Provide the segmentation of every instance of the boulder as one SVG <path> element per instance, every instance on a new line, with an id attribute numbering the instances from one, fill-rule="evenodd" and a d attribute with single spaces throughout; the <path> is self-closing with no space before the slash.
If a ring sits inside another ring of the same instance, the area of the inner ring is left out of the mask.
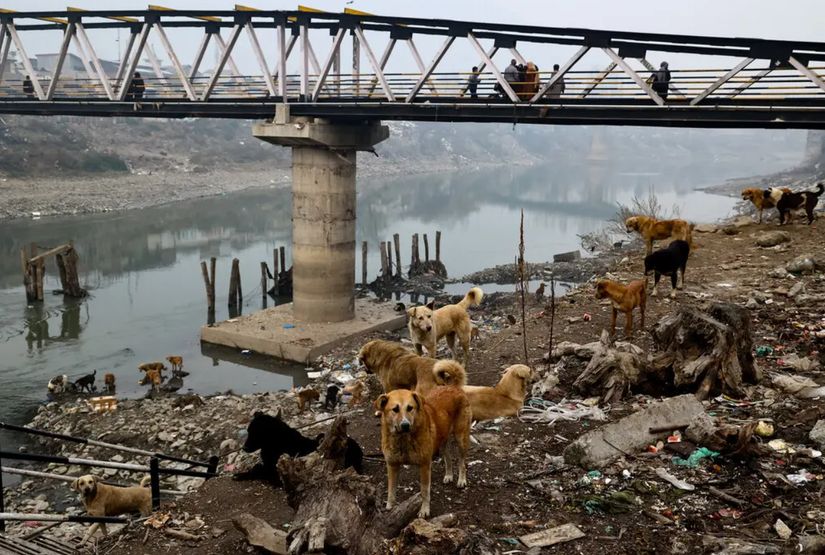
<path id="1" fill-rule="evenodd" d="M 807 273 L 813 273 L 817 266 L 813 257 L 809 255 L 801 255 L 786 264 L 785 268 L 788 272 L 796 274 Z"/>
<path id="2" fill-rule="evenodd" d="M 698 233 L 715 233 L 719 229 L 717 225 L 704 223 L 705 224 L 698 224 L 694 226 L 693 230 Z"/>
<path id="3" fill-rule="evenodd" d="M 756 244 L 761 247 L 771 247 L 791 241 L 791 234 L 785 231 L 770 231 L 757 234 L 756 239 Z"/>
<path id="4" fill-rule="evenodd" d="M 813 427 L 809 433 L 809 439 L 817 445 L 821 449 L 825 448 L 825 420 L 818 420 Z"/>

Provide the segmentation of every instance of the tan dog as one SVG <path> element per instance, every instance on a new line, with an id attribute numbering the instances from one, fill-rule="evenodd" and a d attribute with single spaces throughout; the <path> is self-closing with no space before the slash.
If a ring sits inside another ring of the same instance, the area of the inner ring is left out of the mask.
<path id="1" fill-rule="evenodd" d="M 156 362 L 144 363 L 138 366 L 139 371 L 146 372 L 150 370 L 155 370 L 160 373 L 161 373 L 168 368 L 161 362 L 157 361 Z"/>
<path id="2" fill-rule="evenodd" d="M 151 384 L 153 389 L 158 389 L 162 382 L 162 376 L 159 370 L 150 369 L 145 371 L 144 378 L 139 381 L 139 385 Z"/>
<path id="3" fill-rule="evenodd" d="M 125 487 L 113 486 L 101 483 L 98 477 L 91 475 L 84 475 L 75 480 L 70 484 L 70 488 L 80 494 L 85 510 L 89 516 L 116 516 L 127 513 L 138 512 L 143 516 L 151 515 L 152 509 L 151 490 L 146 487 L 150 481 L 150 477 L 144 477 L 139 486 Z M 85 544 L 94 534 L 98 528 L 106 535 L 107 531 L 105 523 L 93 523 L 80 544 Z"/>
<path id="4" fill-rule="evenodd" d="M 343 392 L 351 395 L 352 397 L 350 403 L 352 405 L 357 405 L 361 403 L 363 394 L 365 387 L 364 382 L 360 380 L 357 380 L 352 383 L 344 387 Z"/>
<path id="5" fill-rule="evenodd" d="M 301 389 L 297 391 L 296 396 L 299 407 L 299 412 L 303 412 L 305 409 L 307 404 L 309 404 L 314 401 L 318 401 L 320 398 L 319 392 L 312 388 L 308 387 L 307 388 Z"/>
<path id="6" fill-rule="evenodd" d="M 508 367 L 495 387 L 477 386 L 466 386 L 462 388 L 469 400 L 473 420 L 478 421 L 490 420 L 499 417 L 516 415 L 523 404 L 529 382 L 533 376 L 533 372 L 527 365 L 517 364 Z"/>
<path id="7" fill-rule="evenodd" d="M 444 306 L 434 311 L 434 301 L 424 306 L 418 306 L 407 309 L 409 334 L 418 355 L 423 355 L 422 346 L 426 348 L 428 356 L 435 358 L 437 343 L 444 336 L 455 360 L 458 360 L 455 342 L 457 338 L 463 351 L 462 363 L 466 368 L 468 361 L 472 326 L 467 310 L 470 306 L 478 306 L 483 298 L 483 291 L 477 287 L 473 287 L 458 304 Z"/>
<path id="8" fill-rule="evenodd" d="M 466 384 L 466 373 L 463 367 L 455 361 L 445 360 L 438 361 L 412 353 L 400 344 L 382 340 L 375 340 L 367 343 L 360 350 L 357 357 L 368 373 L 373 373 L 377 375 L 385 392 L 389 392 L 395 389 L 410 389 L 425 394 L 436 385 L 449 385 L 462 386 Z"/>
<path id="9" fill-rule="evenodd" d="M 387 467 L 387 509 L 392 508 L 396 501 L 397 476 L 401 465 L 419 465 L 422 503 L 418 516 L 426 519 L 430 513 L 431 468 L 433 456 L 444 447 L 450 437 L 455 439 L 457 450 L 458 479 L 456 484 L 460 489 L 466 485 L 466 456 L 469 445 L 471 414 L 468 398 L 459 387 L 435 387 L 425 397 L 407 389 L 398 389 L 382 395 L 376 400 L 375 407 L 381 414 L 381 446 Z M 456 453 L 453 446 L 444 449 L 445 471 L 444 483 L 451 483 L 453 479 L 453 464 Z"/>
<path id="10" fill-rule="evenodd" d="M 607 279 L 601 279 L 596 284 L 595 298 L 600 299 L 610 298 L 612 307 L 611 328 L 611 335 L 615 334 L 617 315 L 619 311 L 625 313 L 625 336 L 631 336 L 633 328 L 632 311 L 638 306 L 641 314 L 641 326 L 643 330 L 645 323 L 646 287 L 646 280 L 637 280 L 630 282 L 627 286 Z"/>
<path id="11" fill-rule="evenodd" d="M 116 381 L 114 373 L 106 373 L 104 376 L 104 389 L 108 392 L 114 392 L 116 387 L 115 385 Z"/>
<path id="12" fill-rule="evenodd" d="M 776 206 L 776 200 L 771 196 L 765 196 L 764 189 L 754 188 L 746 188 L 741 193 L 742 200 L 749 201 L 754 205 L 758 212 L 758 223 L 762 224 L 763 218 L 763 210 L 772 208 Z M 786 187 L 777 189 L 784 193 L 792 193 L 791 189 Z"/>
<path id="13" fill-rule="evenodd" d="M 693 250 L 692 235 L 692 226 L 689 222 L 680 219 L 666 220 L 656 220 L 655 218 L 644 216 L 634 216 L 626 219 L 625 223 L 627 232 L 637 231 L 645 241 L 646 247 L 646 254 L 650 254 L 653 249 L 653 243 L 657 240 L 663 240 L 671 237 L 675 239 L 680 239 L 688 242 Z"/>
<path id="14" fill-rule="evenodd" d="M 182 370 L 183 358 L 180 356 L 169 356 L 165 358 L 171 365 L 173 372 Z"/>

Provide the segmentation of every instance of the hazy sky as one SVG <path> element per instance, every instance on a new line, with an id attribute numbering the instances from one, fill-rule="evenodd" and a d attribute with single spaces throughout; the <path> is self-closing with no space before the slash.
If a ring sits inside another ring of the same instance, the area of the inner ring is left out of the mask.
<path id="1" fill-rule="evenodd" d="M 340 0 L 306 0 L 306 5 L 330 11 L 340 11 L 347 6 L 382 15 L 398 15 L 507 23 L 706 35 L 751 37 L 814 41 L 823 41 L 822 27 L 825 20 L 825 2 L 817 0 L 692 0 L 685 2 L 666 0 L 511 0 L 507 1 L 451 0 L 406 2 L 382 0 L 354 0 L 350 5 Z M 69 1 L 77 7 L 88 9 L 144 9 L 148 4 L 125 0 L 3 0 L 2 7 L 18 10 L 63 10 Z M 536 61 L 542 69 L 549 69 L 549 64 L 562 62 L 576 49 L 571 47 L 535 46 L 525 44 L 518 46 L 526 58 Z M 476 63 L 477 57 L 465 40 L 458 40 L 453 52 L 444 60 L 444 69 L 459 70 Z M 235 2 L 224 0 L 157 0 L 165 6 L 182 9 L 232 9 Z M 666 57 L 673 67 L 711 63 L 712 67 L 731 66 L 730 60 L 707 58 L 703 61 L 671 54 L 650 53 L 648 59 L 656 64 Z M 171 39 L 183 64 L 191 59 L 201 34 L 173 31 Z M 36 38 L 26 38 L 29 55 L 57 50 L 60 39 L 59 33 L 39 33 Z M 118 58 L 117 33 L 99 31 L 92 34 L 99 56 L 109 58 Z M 236 60 L 243 71 L 253 71 L 257 68 L 246 38 L 241 38 Z M 389 70 L 408 71 L 412 62 L 406 49 L 396 49 Z M 443 39 L 421 37 L 418 46 L 425 61 L 429 61 Z M 581 61 L 580 69 L 600 69 L 608 63 L 603 53 L 595 52 Z M 293 9 L 298 3 L 246 0 L 241 2 L 262 9 Z M 274 32 L 259 31 L 268 57 L 273 54 Z M 314 49 L 323 62 L 329 43 L 329 37 L 320 37 Z M 375 36 L 373 48 L 378 56 L 383 48 L 384 37 Z M 155 50 L 165 59 L 162 48 L 155 37 L 153 44 Z M 495 61 L 503 67 L 507 55 L 502 53 Z M 215 56 L 212 52 L 203 63 L 209 68 Z M 125 43 L 125 30 L 120 39 Z M 297 56 L 290 65 L 297 64 Z"/>

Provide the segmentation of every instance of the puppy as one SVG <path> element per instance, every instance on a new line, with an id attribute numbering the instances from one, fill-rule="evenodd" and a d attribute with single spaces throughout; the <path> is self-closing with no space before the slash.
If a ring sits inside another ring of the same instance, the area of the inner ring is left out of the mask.
<path id="1" fill-rule="evenodd" d="M 163 371 L 167 370 L 167 368 L 162 362 L 156 361 L 157 362 L 144 363 L 138 366 L 139 371 L 146 372 L 150 370 L 155 370 L 162 376 Z"/>
<path id="2" fill-rule="evenodd" d="M 344 387 L 343 392 L 351 395 L 352 397 L 350 403 L 352 405 L 357 405 L 361 403 L 363 394 L 365 387 L 364 382 L 360 380 L 357 380 Z"/>
<path id="3" fill-rule="evenodd" d="M 457 338 L 463 351 L 462 363 L 466 368 L 468 361 L 472 326 L 466 309 L 472 306 L 478 306 L 483 298 L 483 291 L 477 287 L 473 287 L 458 304 L 444 306 L 434 311 L 434 300 L 424 306 L 411 307 L 407 310 L 409 334 L 418 355 L 423 355 L 422 346 L 426 348 L 428 356 L 436 358 L 436 347 L 441 338 L 445 337 L 454 359 L 458 360 L 455 342 Z"/>
<path id="4" fill-rule="evenodd" d="M 104 390 L 109 393 L 113 393 L 115 390 L 115 383 L 116 381 L 114 373 L 106 373 L 104 376 Z"/>
<path id="5" fill-rule="evenodd" d="M 143 478 L 139 486 L 125 487 L 112 486 L 100 482 L 98 477 L 91 475 L 84 475 L 75 480 L 70 484 L 70 488 L 80 494 L 85 510 L 89 516 L 117 516 L 127 513 L 139 512 L 143 516 L 151 515 L 152 509 L 151 491 L 147 486 L 151 480 L 148 476 Z M 82 540 L 81 545 L 86 543 L 99 528 L 105 537 L 107 531 L 105 523 L 93 523 Z"/>
<path id="6" fill-rule="evenodd" d="M 669 275 L 671 278 L 671 283 L 673 288 L 671 292 L 671 298 L 675 297 L 676 289 L 682 289 L 684 286 L 684 277 L 686 266 L 690 251 L 689 244 L 685 241 L 677 240 L 672 242 L 666 248 L 658 250 L 644 258 L 645 277 L 654 271 L 654 284 L 651 296 L 655 297 L 657 294 L 657 287 L 661 275 Z M 678 275 L 681 271 L 681 287 L 678 283 Z"/>
<path id="7" fill-rule="evenodd" d="M 299 412 L 303 412 L 308 404 L 310 404 L 314 401 L 318 401 L 320 398 L 319 392 L 310 387 L 299 389 L 296 393 L 296 397 L 298 404 L 299 408 Z"/>
<path id="8" fill-rule="evenodd" d="M 469 444 L 471 413 L 469 402 L 461 387 L 435 387 L 425 396 L 406 389 L 398 389 L 382 395 L 376 400 L 375 406 L 381 415 L 381 447 L 387 466 L 387 510 L 395 505 L 397 477 L 401 465 L 419 465 L 422 504 L 418 514 L 419 518 L 427 518 L 430 513 L 430 492 L 432 459 L 451 437 L 455 440 L 457 449 L 458 478 L 457 486 L 462 489 L 466 484 L 466 456 Z M 456 449 L 451 448 L 444 451 L 445 469 L 444 483 L 451 483 L 453 479 L 453 461 Z"/>
<path id="9" fill-rule="evenodd" d="M 825 184 L 818 182 L 816 192 L 809 191 L 795 192 L 787 192 L 776 188 L 764 190 L 764 194 L 765 198 L 770 198 L 774 203 L 779 213 L 779 226 L 790 222 L 791 211 L 804 210 L 808 220 L 808 225 L 812 224 L 814 220 L 814 210 L 819 200 L 819 198 L 825 191 Z"/>
<path id="10" fill-rule="evenodd" d="M 756 188 L 747 188 L 742 191 L 741 196 L 742 200 L 749 201 L 754 205 L 758 212 L 758 223 L 762 224 L 763 218 L 763 210 L 775 207 L 775 201 L 771 195 L 765 196 L 765 190 Z M 790 188 L 780 188 L 779 191 L 784 192 L 791 193 Z"/>
<path id="11" fill-rule="evenodd" d="M 325 396 L 324 406 L 325 410 L 331 411 L 335 409 L 338 403 L 339 395 L 341 391 L 340 387 L 334 384 L 330 384 L 327 388 Z"/>
<path id="12" fill-rule="evenodd" d="M 617 314 L 621 310 L 625 315 L 625 335 L 629 337 L 633 332 L 632 312 L 634 308 L 638 307 L 641 315 L 641 328 L 644 329 L 646 296 L 646 280 L 636 280 L 631 282 L 626 286 L 607 279 L 597 280 L 595 298 L 600 299 L 610 298 L 612 307 L 611 328 L 611 335 L 615 334 Z"/>
<path id="13" fill-rule="evenodd" d="M 475 386 L 466 386 L 462 388 L 469 401 L 473 420 L 478 421 L 490 420 L 499 417 L 516 415 L 523 405 L 528 386 L 533 376 L 533 372 L 527 365 L 517 364 L 508 367 L 495 387 Z"/>
<path id="14" fill-rule="evenodd" d="M 377 374 L 385 393 L 397 389 L 411 389 L 424 394 L 437 385 L 449 385 L 462 386 L 466 384 L 466 373 L 463 367 L 455 361 L 443 360 L 439 361 L 429 358 L 416 355 L 397 343 L 380 340 L 367 342 L 360 350 L 357 357 L 368 373 Z"/>
<path id="15" fill-rule="evenodd" d="M 627 232 L 637 231 L 645 241 L 647 255 L 651 254 L 654 241 L 670 238 L 679 239 L 687 242 L 692 247 L 692 225 L 686 221 L 681 219 L 665 220 L 656 220 L 655 218 L 644 216 L 634 216 L 626 219 L 625 223 Z"/>
<path id="16" fill-rule="evenodd" d="M 183 360 L 182 356 L 169 356 L 165 358 L 171 365 L 173 373 L 182 370 Z"/>
<path id="17" fill-rule="evenodd" d="M 93 373 L 85 375 L 74 382 L 75 388 L 80 392 L 86 391 L 91 394 L 96 389 L 94 385 L 96 373 L 96 368 Z"/>
<path id="18" fill-rule="evenodd" d="M 47 384 L 47 389 L 51 394 L 55 395 L 64 393 L 67 389 L 70 383 L 67 375 L 63 374 L 54 377 L 49 380 Z"/>
<path id="19" fill-rule="evenodd" d="M 250 479 L 266 479 L 276 486 L 282 483 L 276 467 L 277 461 L 282 455 L 303 456 L 315 451 L 323 439 L 323 433 L 312 440 L 306 437 L 283 421 L 280 409 L 274 417 L 260 412 L 255 413 L 247 428 L 247 435 L 243 450 L 248 453 L 260 450 L 261 463 L 257 465 L 247 472 L 236 474 L 235 479 L 243 480 Z M 363 470 L 363 451 L 356 441 L 348 437 L 344 460 L 344 468 L 353 468 L 359 475 Z"/>
<path id="20" fill-rule="evenodd" d="M 144 385 L 151 384 L 153 391 L 159 388 L 163 380 L 159 370 L 151 369 L 146 371 L 144 377 L 138 381 L 139 385 Z"/>

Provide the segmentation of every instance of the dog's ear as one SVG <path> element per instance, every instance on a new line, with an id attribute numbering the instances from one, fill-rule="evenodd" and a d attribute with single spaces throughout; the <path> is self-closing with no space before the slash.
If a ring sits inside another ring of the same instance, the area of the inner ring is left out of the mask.
<path id="1" fill-rule="evenodd" d="M 389 399 L 388 395 L 382 393 L 376 400 L 374 405 L 377 411 L 383 411 L 387 404 Z"/>
<path id="2" fill-rule="evenodd" d="M 278 419 L 282 419 L 282 407 L 279 406 L 276 412 L 274 417 Z"/>
<path id="3" fill-rule="evenodd" d="M 433 300 L 431 301 L 425 305 L 429 310 L 435 310 L 435 300 Z"/>
<path id="4" fill-rule="evenodd" d="M 75 480 L 71 482 L 70 486 L 69 486 L 71 490 L 76 491 L 78 491 L 79 481 L 79 479 L 75 479 Z"/>
<path id="5" fill-rule="evenodd" d="M 418 308 L 414 306 L 409 308 L 406 311 L 408 317 L 412 318 L 415 316 L 416 308 Z"/>
<path id="6" fill-rule="evenodd" d="M 418 393 L 414 392 L 413 391 L 412 396 L 416 404 L 416 409 L 420 411 L 423 403 L 422 399 Z"/>
<path id="7" fill-rule="evenodd" d="M 531 368 L 525 365 L 520 365 L 516 371 L 516 375 L 525 380 L 530 378 L 532 374 Z"/>

